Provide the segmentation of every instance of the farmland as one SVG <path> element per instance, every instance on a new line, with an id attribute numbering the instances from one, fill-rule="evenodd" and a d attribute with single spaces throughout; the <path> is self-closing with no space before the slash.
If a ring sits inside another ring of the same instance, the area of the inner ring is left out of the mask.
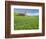
<path id="1" fill-rule="evenodd" d="M 27 30 L 34 29 L 38 29 L 39 25 L 39 16 L 16 16 L 16 14 L 14 14 L 14 30 Z"/>

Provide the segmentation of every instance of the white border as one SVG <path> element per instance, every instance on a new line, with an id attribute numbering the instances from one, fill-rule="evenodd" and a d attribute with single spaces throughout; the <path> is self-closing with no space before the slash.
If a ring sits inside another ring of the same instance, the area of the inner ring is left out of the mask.
<path id="1" fill-rule="evenodd" d="M 32 33 L 42 33 L 42 7 L 36 6 L 23 6 L 15 5 L 11 5 L 11 34 L 21 34 Z M 39 29 L 35 30 L 15 30 L 14 32 L 14 8 L 19 8 L 30 9 L 39 9 Z"/>

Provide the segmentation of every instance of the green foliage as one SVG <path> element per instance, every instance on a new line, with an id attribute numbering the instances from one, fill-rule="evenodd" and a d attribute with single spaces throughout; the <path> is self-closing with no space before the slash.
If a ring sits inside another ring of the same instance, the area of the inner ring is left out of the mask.
<path id="1" fill-rule="evenodd" d="M 14 14 L 14 30 L 27 30 L 34 29 L 38 29 L 39 27 L 39 17 L 37 16 L 16 16 L 16 14 Z"/>

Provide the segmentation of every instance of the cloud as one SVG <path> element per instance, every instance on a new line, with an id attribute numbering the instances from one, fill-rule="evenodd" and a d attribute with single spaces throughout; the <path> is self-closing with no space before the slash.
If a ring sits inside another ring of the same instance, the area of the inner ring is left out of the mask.
<path id="1" fill-rule="evenodd" d="M 38 13 L 32 14 L 34 13 L 26 13 L 27 16 L 38 16 L 39 14 Z"/>

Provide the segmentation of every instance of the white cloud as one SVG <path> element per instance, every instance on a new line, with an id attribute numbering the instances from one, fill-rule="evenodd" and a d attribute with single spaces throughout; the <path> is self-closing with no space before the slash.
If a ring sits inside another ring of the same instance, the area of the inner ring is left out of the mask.
<path id="1" fill-rule="evenodd" d="M 27 16 L 38 16 L 40 14 L 36 13 L 34 14 L 30 13 L 26 13 Z"/>

